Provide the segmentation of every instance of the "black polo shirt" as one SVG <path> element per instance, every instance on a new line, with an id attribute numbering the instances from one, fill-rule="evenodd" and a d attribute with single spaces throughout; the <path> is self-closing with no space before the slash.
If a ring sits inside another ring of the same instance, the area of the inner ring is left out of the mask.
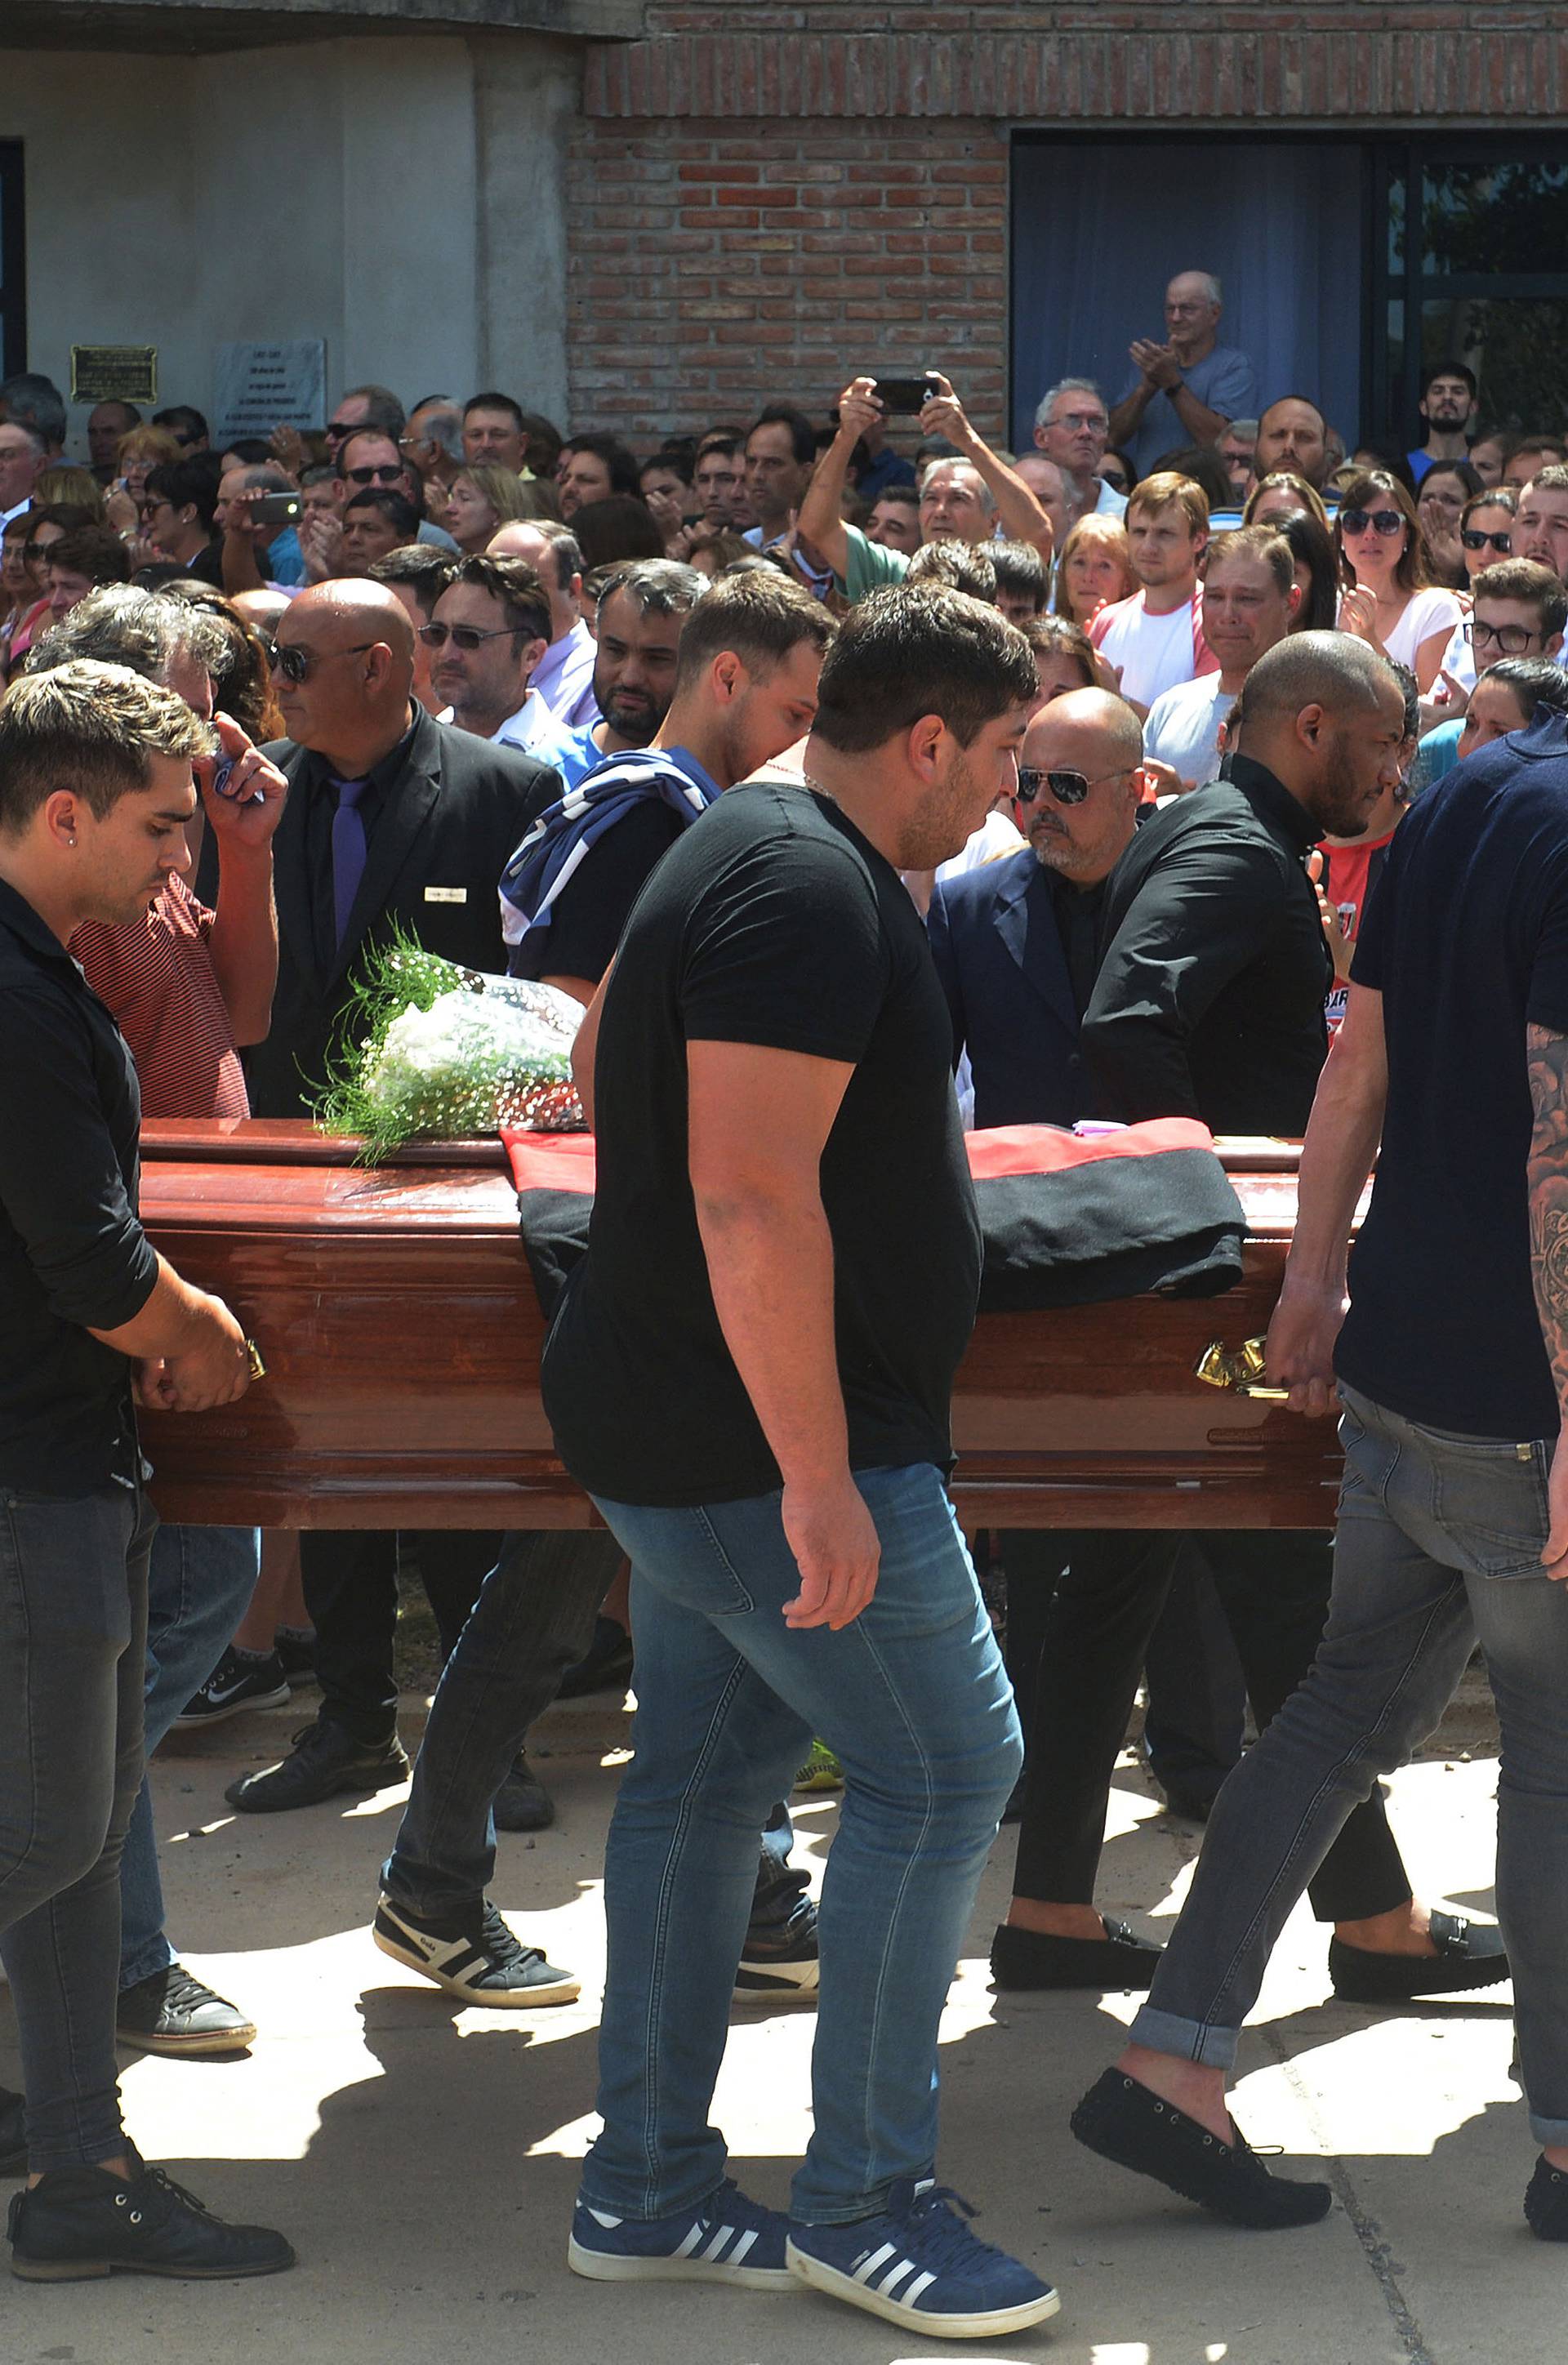
<path id="1" fill-rule="evenodd" d="M 158 1267 L 137 1215 L 140 1101 L 134 1066 L 115 1023 L 65 949 L 25 899 L 0 880 L 0 1487 L 64 1497 L 134 1476 L 139 1467 L 128 1360 L 90 1335 L 89 1328 L 114 1329 L 135 1317 L 152 1292 Z"/>

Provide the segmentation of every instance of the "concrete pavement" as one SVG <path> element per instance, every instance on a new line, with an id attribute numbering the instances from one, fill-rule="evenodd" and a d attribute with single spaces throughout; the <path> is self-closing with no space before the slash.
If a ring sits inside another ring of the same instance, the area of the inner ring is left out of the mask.
<path id="1" fill-rule="evenodd" d="M 301 2255 L 296 2273 L 253 2283 L 185 2286 L 129 2280 L 50 2287 L 0 2281 L 0 2363 L 241 2365 L 487 2365 L 512 2358 L 554 2365 L 879 2364 L 958 2353 L 1095 2365 L 1557 2365 L 1567 2348 L 1568 2254 L 1529 2238 L 1518 2209 L 1534 2155 L 1510 2067 L 1509 1990 L 1473 2001 L 1375 2014 L 1328 2001 L 1324 1935 L 1303 1912 L 1285 1933 L 1245 2054 L 1238 2115 L 1254 2144 L 1282 2146 L 1287 2171 L 1331 2175 L 1338 2201 L 1322 2226 L 1272 2236 L 1230 2231 L 1081 2151 L 1066 2132 L 1070 2105 L 1115 2050 L 1131 1999 L 993 1997 L 984 1956 L 1009 1886 L 1011 1835 L 995 1850 L 945 2023 L 943 2178 L 982 2206 L 980 2232 L 1029 2260 L 1061 2288 L 1062 2314 L 1038 2335 L 995 2344 L 927 2344 L 807 2292 L 760 2298 L 711 2288 L 589 2286 L 566 2272 L 563 2249 L 578 2162 L 593 2127 L 594 2034 L 603 1953 L 599 1875 L 624 1719 L 604 1701 L 554 1709 L 540 1729 L 539 1766 L 557 1798 L 558 1824 L 535 1841 L 504 1838 L 495 1895 L 521 1932 L 586 1979 L 580 2005 L 519 2014 L 462 2009 L 372 1948 L 366 1927 L 403 1792 L 273 1818 L 234 1817 L 221 1796 L 237 1769 L 279 1755 L 298 1712 L 236 1720 L 154 1769 L 172 1933 L 193 1967 L 253 2014 L 263 2032 L 250 2057 L 207 2064 L 126 2056 L 124 2096 L 134 2139 L 218 2209 L 283 2226 Z M 1393 1785 L 1394 1825 L 1423 1891 L 1490 1911 L 1495 1764 L 1474 1712 Z M 717 2105 L 741 2182 L 778 2206 L 807 2134 L 809 2010 L 737 2011 Z M 1102 1903 L 1167 1921 L 1179 1904 L 1197 1833 L 1162 1815 L 1129 1761 L 1117 1779 Z M 821 1859 L 836 1819 L 832 1798 L 800 1800 L 801 1847 Z M 15 2082 L 15 2029 L 0 1999 L 0 2082 Z"/>

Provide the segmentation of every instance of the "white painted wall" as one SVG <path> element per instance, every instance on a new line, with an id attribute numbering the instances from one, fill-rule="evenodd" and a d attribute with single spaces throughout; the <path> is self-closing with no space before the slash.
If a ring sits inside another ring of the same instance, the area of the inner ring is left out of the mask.
<path id="1" fill-rule="evenodd" d="M 0 51 L 0 136 L 25 141 L 29 364 L 68 389 L 72 343 L 154 343 L 159 349 L 159 404 L 186 400 L 211 414 L 214 346 L 221 342 L 326 337 L 329 399 L 362 379 L 389 384 L 409 402 L 436 390 L 461 398 L 492 382 L 559 419 L 566 409 L 564 143 L 577 103 L 577 54 L 571 44 L 523 34 L 339 40 L 196 57 Z M 84 457 L 84 407 L 73 413 L 73 448 Z"/>

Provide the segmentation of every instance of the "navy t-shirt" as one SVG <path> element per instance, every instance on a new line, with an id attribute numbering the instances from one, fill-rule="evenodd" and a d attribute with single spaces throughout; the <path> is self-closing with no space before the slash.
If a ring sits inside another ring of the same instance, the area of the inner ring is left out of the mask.
<path id="1" fill-rule="evenodd" d="M 1337 1350 L 1337 1371 L 1356 1390 L 1409 1418 L 1453 1432 L 1518 1441 L 1556 1436 L 1560 1415 L 1535 1307 L 1529 1262 L 1527 1166 L 1533 1126 L 1525 1054 L 1528 1024 L 1568 1034 L 1568 721 L 1539 712 L 1530 727 L 1485 747 L 1424 794 L 1401 824 L 1357 942 L 1351 981 L 1382 992 L 1389 1069 L 1388 1100 L 1372 1203 L 1350 1263 L 1350 1306 Z"/>

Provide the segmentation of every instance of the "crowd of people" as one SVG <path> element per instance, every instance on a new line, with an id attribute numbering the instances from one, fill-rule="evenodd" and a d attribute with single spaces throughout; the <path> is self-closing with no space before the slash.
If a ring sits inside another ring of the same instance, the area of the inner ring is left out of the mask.
<path id="1" fill-rule="evenodd" d="M 8 2224 L 17 2273 L 264 2273 L 293 2261 L 281 2235 L 222 2223 L 134 2152 L 118 2116 L 116 2040 L 176 2057 L 243 2048 L 256 2024 L 185 1966 L 167 1930 L 144 1759 L 166 1734 L 319 1687 L 319 1709 L 280 1761 L 230 1786 L 237 1813 L 286 1812 L 407 1777 L 394 1656 L 400 1569 L 419 1572 L 444 1664 L 372 1924 L 382 1950 L 467 2002 L 531 2010 L 579 1992 L 489 1901 L 498 1833 L 551 1820 L 526 1739 L 558 1693 L 636 1679 L 638 1726 L 610 1839 L 599 2113 L 568 2252 L 581 2275 L 809 2284 L 922 2333 L 967 2337 L 1043 2321 L 1058 2299 L 1035 2270 L 978 2242 L 935 2179 L 936 2022 L 998 1820 L 1018 1821 L 1014 1897 L 991 1952 L 998 1989 L 1150 1989 L 1127 2053 L 1074 2118 L 1081 2139 L 1244 2225 L 1306 2223 L 1331 2195 L 1267 2172 L 1228 2118 L 1224 2075 L 1282 1916 L 1309 1884 L 1338 1994 L 1371 2004 L 1516 1981 L 1522 2077 L 1541 2155 L 1526 2213 L 1543 2238 L 1568 2239 L 1568 2034 L 1556 1586 L 1568 1542 L 1568 1326 L 1560 1251 L 1568 807 L 1568 443 L 1486 425 L 1465 365 L 1428 374 L 1416 449 L 1348 442 L 1304 394 L 1261 405 L 1210 274 L 1182 273 L 1114 398 L 1070 375 L 1042 394 L 1027 453 L 989 446 L 947 377 L 850 380 L 824 421 L 785 400 L 640 458 L 611 434 L 568 435 L 498 390 L 460 400 L 351 387 L 325 426 L 216 447 L 198 411 L 100 403 L 74 465 L 59 392 L 39 376 L 0 384 L 0 1090 L 29 1116 L 0 1150 L 0 1247 L 9 1305 L 0 1379 L 0 1948 L 17 2003 L 25 2097 L 0 2093 L 0 2166 L 28 2174 Z M 340 1039 L 361 957 L 400 929 L 466 967 L 543 981 L 582 1006 L 576 1072 L 599 1149 L 590 1247 L 551 1327 L 543 1384 L 560 1453 L 606 1521 L 594 1534 L 329 1533 L 157 1525 L 146 1503 L 132 1402 L 196 1414 L 244 1394 L 251 1350 L 237 1317 L 154 1254 L 135 1213 L 139 1116 L 306 1115 Z M 1299 1409 L 1327 1410 L 1354 1199 L 1384 1138 L 1338 1370 L 1349 1469 L 1338 1543 L 1326 1533 L 1009 1533 L 984 1540 L 1006 1580 L 1002 1647 L 946 1498 L 949 1387 L 973 1318 L 978 1245 L 960 1126 L 1120 1125 L 1180 1115 L 1223 1134 L 1305 1136 L 1300 1226 L 1270 1354 Z M 1440 1716 L 1480 1631 L 1505 1728 L 1497 1928 L 1416 1899 L 1375 1783 Z M 736 2191 L 708 2114 L 732 1996 L 818 2001 L 813 2136 L 788 2220 Z M 1108 1788 L 1141 1678 L 1148 1765 L 1174 1810 L 1212 1819 L 1193 1900 L 1167 1949 L 1093 1905 Z M 844 1791 L 820 1907 L 790 1858 L 790 1790 L 804 1768 Z"/>

